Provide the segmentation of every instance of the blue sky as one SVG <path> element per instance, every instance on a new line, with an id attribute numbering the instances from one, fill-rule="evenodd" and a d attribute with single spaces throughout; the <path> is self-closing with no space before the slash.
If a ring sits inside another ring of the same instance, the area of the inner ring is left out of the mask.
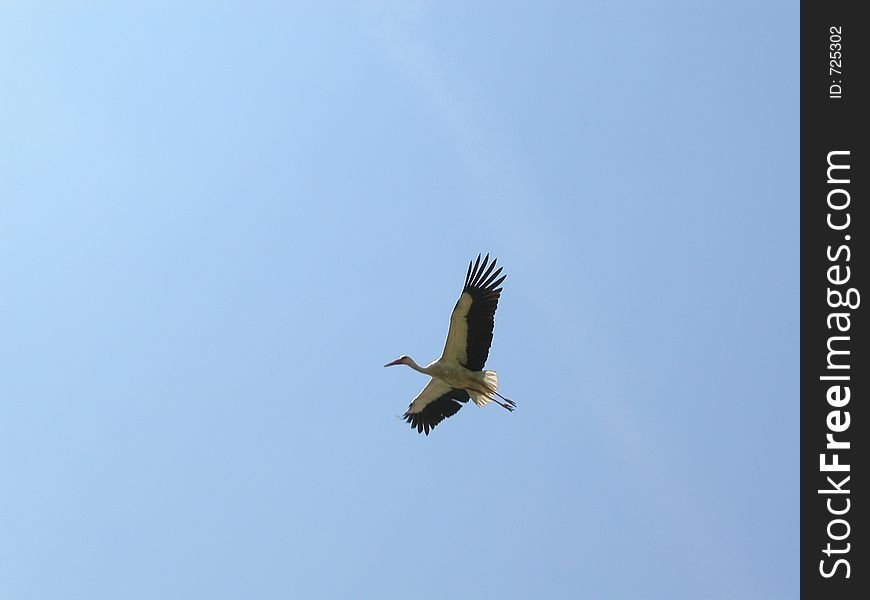
<path id="1" fill-rule="evenodd" d="M 598 2 L 3 3 L 0 18 L 0 598 L 635 598 L 796 598 L 798 591 L 798 10 L 792 2 Z M 468 406 L 425 438 L 397 419 L 427 379 L 408 369 L 381 366 L 404 353 L 422 362 L 438 357 L 467 264 L 479 251 L 495 254 L 507 272 L 489 364 L 518 411 Z"/>

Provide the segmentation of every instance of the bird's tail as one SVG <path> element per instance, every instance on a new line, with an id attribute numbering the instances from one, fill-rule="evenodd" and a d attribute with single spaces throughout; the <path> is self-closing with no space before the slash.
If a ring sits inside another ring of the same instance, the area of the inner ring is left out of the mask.
<path id="1" fill-rule="evenodd" d="M 471 398 L 477 406 L 484 406 L 492 401 L 498 386 L 498 380 L 497 373 L 494 371 L 488 370 L 483 372 L 483 385 L 485 389 L 490 391 L 491 393 L 486 394 L 475 391 L 468 391 Z"/>
<path id="2" fill-rule="evenodd" d="M 478 406 L 484 406 L 491 402 L 495 402 L 509 411 L 513 411 L 516 406 L 514 402 L 503 397 L 497 392 L 498 384 L 498 377 L 495 371 L 488 370 L 483 372 L 483 386 L 489 393 L 483 393 L 469 390 L 468 392 L 474 403 Z M 496 399 L 496 395 L 506 401 L 504 403 Z"/>

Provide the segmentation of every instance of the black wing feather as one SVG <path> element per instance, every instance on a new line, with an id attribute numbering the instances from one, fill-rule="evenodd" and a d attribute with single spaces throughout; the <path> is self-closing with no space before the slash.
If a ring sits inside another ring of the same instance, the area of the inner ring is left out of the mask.
<path id="1" fill-rule="evenodd" d="M 463 291 L 471 296 L 473 300 L 466 317 L 468 328 L 466 347 L 467 362 L 464 367 L 473 371 L 480 371 L 484 368 L 493 337 L 494 317 L 502 288 L 499 287 L 507 275 L 499 277 L 502 268 L 493 271 L 496 265 L 497 259 L 492 260 L 487 269 L 489 257 L 488 253 L 481 264 L 479 255 L 472 268 L 470 268 Z"/>
<path id="2" fill-rule="evenodd" d="M 430 403 L 421 411 L 417 413 L 410 413 L 406 412 L 403 416 L 404 420 L 409 423 L 412 429 L 416 429 L 420 433 L 424 433 L 428 436 L 429 432 L 443 420 L 457 413 L 465 402 L 469 401 L 469 394 L 464 390 L 455 388 Z"/>

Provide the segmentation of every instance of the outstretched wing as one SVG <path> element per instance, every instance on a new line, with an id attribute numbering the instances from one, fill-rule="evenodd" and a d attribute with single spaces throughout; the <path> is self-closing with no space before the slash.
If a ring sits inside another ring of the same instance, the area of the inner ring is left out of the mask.
<path id="1" fill-rule="evenodd" d="M 492 340 L 494 323 L 494 316 L 502 289 L 500 285 L 507 275 L 499 277 L 502 267 L 495 270 L 496 258 L 490 264 L 488 253 L 481 263 L 480 254 L 474 263 L 469 263 L 464 289 L 452 312 L 447 340 L 442 357 L 456 361 L 471 371 L 480 371 L 484 368 Z"/>
<path id="2" fill-rule="evenodd" d="M 438 424 L 445 419 L 455 414 L 470 397 L 465 390 L 453 388 L 441 381 L 433 378 L 412 402 L 403 416 L 404 420 L 420 433 L 428 434 Z"/>

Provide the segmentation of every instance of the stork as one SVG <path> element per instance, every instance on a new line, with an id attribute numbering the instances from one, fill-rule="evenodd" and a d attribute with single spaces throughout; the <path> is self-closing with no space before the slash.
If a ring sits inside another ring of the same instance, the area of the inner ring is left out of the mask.
<path id="1" fill-rule="evenodd" d="M 387 367 L 403 364 L 432 378 L 410 405 L 402 418 L 413 428 L 426 435 L 444 419 L 454 415 L 470 398 L 478 407 L 493 402 L 512 412 L 517 405 L 497 392 L 498 380 L 495 370 L 483 370 L 493 337 L 494 316 L 505 276 L 499 277 L 502 267 L 495 270 L 496 258 L 490 263 L 488 253 L 481 263 L 481 254 L 469 265 L 463 290 L 452 312 L 447 339 L 441 357 L 425 367 L 420 366 L 406 354 L 383 366 Z"/>

